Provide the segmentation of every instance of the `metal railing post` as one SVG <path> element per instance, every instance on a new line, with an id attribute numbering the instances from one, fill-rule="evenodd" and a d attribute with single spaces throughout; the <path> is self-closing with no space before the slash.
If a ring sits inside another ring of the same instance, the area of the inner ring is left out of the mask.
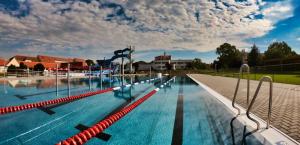
<path id="1" fill-rule="evenodd" d="M 8 68 L 4 67 L 4 78 L 6 78 L 7 69 Z"/>
<path id="2" fill-rule="evenodd" d="M 122 57 L 122 75 L 123 77 L 125 73 L 124 66 L 124 57 Z M 123 55 L 123 54 L 122 53 L 122 55 Z"/>
<path id="3" fill-rule="evenodd" d="M 67 73 L 68 87 L 68 96 L 70 96 L 70 64 L 68 64 Z"/>
<path id="4" fill-rule="evenodd" d="M 234 95 L 232 102 L 232 107 L 238 110 L 238 115 L 240 115 L 240 111 L 241 112 L 239 108 L 235 106 L 235 105 L 237 94 L 239 87 L 240 83 L 241 75 L 243 72 L 245 68 L 247 71 L 246 70 L 247 74 L 247 104 L 248 106 L 250 91 L 249 93 L 250 89 L 250 80 L 249 76 L 250 72 L 250 68 L 247 64 L 243 64 L 240 68 L 240 70 L 237 83 L 235 90 Z"/>
<path id="5" fill-rule="evenodd" d="M 102 78 L 103 71 L 103 67 L 101 65 L 100 67 L 100 78 Z"/>
<path id="6" fill-rule="evenodd" d="M 89 89 L 91 92 L 91 74 L 92 76 L 91 70 L 91 66 L 89 66 Z"/>
<path id="7" fill-rule="evenodd" d="M 149 76 L 150 74 L 150 80 L 152 76 L 152 68 L 150 66 L 150 72 Z"/>
<path id="8" fill-rule="evenodd" d="M 119 75 L 121 78 L 122 74 L 122 67 L 123 66 L 119 65 Z"/>
<path id="9" fill-rule="evenodd" d="M 58 64 L 56 64 L 56 96 L 58 96 Z"/>
<path id="10" fill-rule="evenodd" d="M 112 72 L 112 64 L 110 62 L 110 65 L 109 76 L 111 80 Z"/>
<path id="11" fill-rule="evenodd" d="M 268 130 L 270 123 L 272 107 L 272 103 L 273 87 L 273 82 L 271 77 L 269 76 L 265 76 L 261 78 L 259 83 L 252 100 L 247 110 L 246 114 L 248 118 L 257 124 L 257 129 L 255 130 L 259 130 L 260 126 L 260 123 L 256 120 L 250 116 L 250 112 L 257 97 L 260 90 L 261 86 L 263 82 L 268 82 L 270 83 L 269 94 L 269 105 L 268 110 L 267 127 L 266 127 Z"/>

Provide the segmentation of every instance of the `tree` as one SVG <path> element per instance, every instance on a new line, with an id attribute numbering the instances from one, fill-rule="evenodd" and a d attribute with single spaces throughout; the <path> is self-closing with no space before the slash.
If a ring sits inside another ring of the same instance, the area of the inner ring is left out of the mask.
<path id="1" fill-rule="evenodd" d="M 15 65 L 11 65 L 7 68 L 7 72 L 15 72 L 17 68 L 16 67 Z"/>
<path id="2" fill-rule="evenodd" d="M 39 63 L 34 66 L 34 71 L 44 71 L 45 70 L 45 66 L 44 68 L 43 64 Z"/>
<path id="3" fill-rule="evenodd" d="M 19 68 L 20 69 L 27 69 L 28 67 L 22 62 L 21 61 Z"/>
<path id="4" fill-rule="evenodd" d="M 95 64 L 93 60 L 89 59 L 87 60 L 86 61 L 87 65 L 90 66 L 94 66 Z"/>
<path id="5" fill-rule="evenodd" d="M 212 68 L 218 72 L 219 72 L 219 70 L 221 67 L 220 63 L 218 62 L 220 61 L 214 60 L 215 61 L 211 64 L 211 68 Z"/>
<path id="6" fill-rule="evenodd" d="M 192 62 L 191 66 L 192 68 L 197 70 L 202 69 L 206 69 L 207 68 L 207 64 L 203 63 L 201 59 L 197 58 L 195 58 Z"/>
<path id="7" fill-rule="evenodd" d="M 295 51 L 292 51 L 291 47 L 290 46 L 289 47 L 287 43 L 283 41 L 284 42 L 275 42 L 269 45 L 268 50 L 264 52 L 265 56 L 265 59 L 282 59 L 297 55 Z"/>
<path id="8" fill-rule="evenodd" d="M 240 52 L 235 46 L 228 43 L 225 43 L 223 44 L 217 48 L 216 53 L 217 54 L 219 55 L 218 60 L 218 61 L 224 69 L 225 68 L 233 68 L 240 67 L 240 66 L 242 62 L 242 57 Z"/>
<path id="9" fill-rule="evenodd" d="M 262 58 L 262 57 L 257 46 L 254 44 L 251 48 L 251 50 L 249 54 L 248 55 L 248 64 L 251 66 L 256 66 L 260 64 L 261 64 Z"/>

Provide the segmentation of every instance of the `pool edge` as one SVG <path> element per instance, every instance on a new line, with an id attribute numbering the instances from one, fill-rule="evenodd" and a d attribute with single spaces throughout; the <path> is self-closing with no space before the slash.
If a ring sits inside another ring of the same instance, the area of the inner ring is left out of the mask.
<path id="1" fill-rule="evenodd" d="M 266 130 L 267 129 L 262 130 L 261 128 L 258 132 L 266 139 L 267 143 L 268 142 L 271 144 L 275 144 L 284 143 L 288 145 L 300 145 L 300 143 L 290 137 L 289 136 L 273 126 L 270 126 L 270 128 Z M 237 110 L 234 109 L 231 105 L 231 100 L 230 100 L 217 92 L 211 88 L 192 77 L 190 74 L 188 74 L 186 75 L 190 78 L 204 89 L 222 103 L 230 110 L 235 114 L 237 114 Z M 250 120 L 246 117 L 246 109 L 240 106 L 241 105 L 236 105 L 241 109 L 241 115 L 239 116 L 239 120 L 248 125 L 254 128 L 256 128 L 256 124 Z M 260 123 L 264 128 L 266 126 L 266 122 L 257 116 L 251 113 L 251 116 L 260 122 Z"/>

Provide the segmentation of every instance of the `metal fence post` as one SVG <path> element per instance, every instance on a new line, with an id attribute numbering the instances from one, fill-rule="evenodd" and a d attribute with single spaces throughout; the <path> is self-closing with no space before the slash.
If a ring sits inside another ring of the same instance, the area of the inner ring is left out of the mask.
<path id="1" fill-rule="evenodd" d="M 103 67 L 101 65 L 100 67 L 100 78 L 102 78 L 103 71 Z"/>
<path id="2" fill-rule="evenodd" d="M 150 80 L 152 77 L 152 69 L 150 65 Z"/>
<path id="3" fill-rule="evenodd" d="M 89 66 L 89 89 L 91 92 L 91 74 L 92 76 L 91 70 L 91 66 Z"/>
<path id="4" fill-rule="evenodd" d="M 67 73 L 68 87 L 68 96 L 70 96 L 70 64 L 68 64 Z"/>
<path id="5" fill-rule="evenodd" d="M 5 66 L 4 69 L 4 79 L 6 76 L 7 70 Z"/>
<path id="6" fill-rule="evenodd" d="M 58 96 L 58 64 L 56 64 L 56 96 Z"/>

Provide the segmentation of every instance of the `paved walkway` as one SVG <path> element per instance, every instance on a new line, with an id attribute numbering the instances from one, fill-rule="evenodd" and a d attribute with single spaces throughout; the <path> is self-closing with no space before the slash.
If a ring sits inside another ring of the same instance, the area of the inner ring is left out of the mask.
<path id="1" fill-rule="evenodd" d="M 273 90 L 273 100 L 272 115 L 271 124 L 294 139 L 300 142 L 300 85 L 294 85 L 278 83 L 274 83 Z M 191 76 L 196 79 L 200 81 L 224 96 L 232 100 L 237 80 L 236 78 L 222 77 L 218 76 L 214 76 L 199 74 L 192 74 Z M 261 118 L 266 120 L 267 116 L 268 108 L 269 86 L 269 83 L 264 83 L 253 107 L 252 112 Z M 240 88 L 238 94 L 237 99 L 237 103 L 246 108 L 246 80 L 241 80 Z M 255 91 L 259 81 L 250 80 L 250 102 Z"/>

